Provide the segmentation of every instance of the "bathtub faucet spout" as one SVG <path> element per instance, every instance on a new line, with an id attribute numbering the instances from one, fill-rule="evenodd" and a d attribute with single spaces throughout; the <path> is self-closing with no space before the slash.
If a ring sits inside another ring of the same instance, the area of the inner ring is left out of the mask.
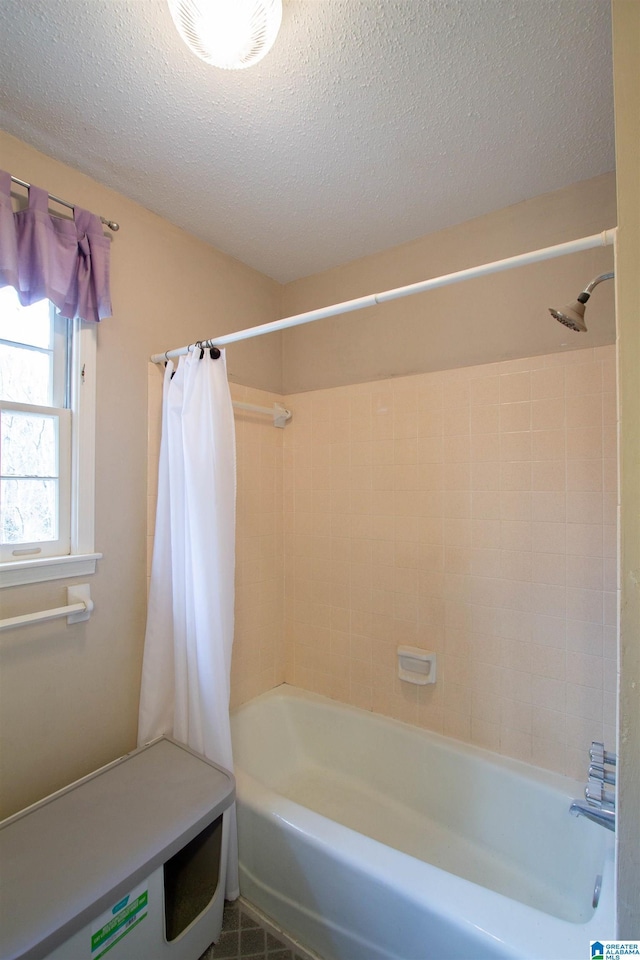
<path id="1" fill-rule="evenodd" d="M 570 804 L 569 813 L 576 817 L 580 816 L 584 816 L 593 822 L 603 826 L 610 830 L 615 832 L 615 811 L 611 809 L 605 809 L 580 801 L 575 800 Z"/>

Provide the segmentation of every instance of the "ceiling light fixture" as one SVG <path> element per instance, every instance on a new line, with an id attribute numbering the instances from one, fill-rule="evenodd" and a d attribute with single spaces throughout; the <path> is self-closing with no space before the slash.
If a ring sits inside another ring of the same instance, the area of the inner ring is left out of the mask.
<path id="1" fill-rule="evenodd" d="M 249 67 L 262 59 L 273 45 L 280 27 L 282 15 L 282 0 L 168 0 L 169 9 L 179 34 L 190 49 L 205 62 L 224 69 L 239 69 Z"/>

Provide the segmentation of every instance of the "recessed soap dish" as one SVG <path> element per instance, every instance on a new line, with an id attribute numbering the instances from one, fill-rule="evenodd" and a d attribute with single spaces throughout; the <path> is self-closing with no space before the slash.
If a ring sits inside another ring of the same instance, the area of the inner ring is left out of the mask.
<path id="1" fill-rule="evenodd" d="M 397 650 L 398 662 L 398 675 L 401 680 L 420 685 L 424 685 L 436 682 L 436 656 L 434 652 L 411 646 L 399 646 Z"/>

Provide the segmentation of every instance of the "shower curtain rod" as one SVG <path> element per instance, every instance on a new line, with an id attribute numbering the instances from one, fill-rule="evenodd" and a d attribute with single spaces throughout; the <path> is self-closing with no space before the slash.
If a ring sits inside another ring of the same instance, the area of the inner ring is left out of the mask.
<path id="1" fill-rule="evenodd" d="M 349 312 L 471 279 L 601 246 L 613 245 L 615 239 L 616 227 L 591 236 L 543 248 L 509 258 L 488 263 L 449 274 L 336 304 L 202 341 L 200 345 L 205 348 L 222 346 L 333 316 Z M 159 363 L 185 355 L 195 348 L 195 343 L 150 356 L 152 362 Z"/>
<path id="2" fill-rule="evenodd" d="M 114 232 L 118 231 L 120 227 L 118 223 L 100 216 L 99 218 L 101 222 Z M 73 210 L 76 205 L 50 194 L 48 195 L 49 199 L 59 204 Z M 21 180 L 11 175 L 11 182 L 28 189 L 32 186 L 29 183 Z"/>

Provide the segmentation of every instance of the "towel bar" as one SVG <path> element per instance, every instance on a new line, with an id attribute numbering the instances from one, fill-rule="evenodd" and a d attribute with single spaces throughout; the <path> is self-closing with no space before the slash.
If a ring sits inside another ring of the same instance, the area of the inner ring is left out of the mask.
<path id="1" fill-rule="evenodd" d="M 0 620 L 0 632 L 10 630 L 28 624 L 48 621 L 66 617 L 69 624 L 75 623 L 89 619 L 94 606 L 90 596 L 89 584 L 78 584 L 67 588 L 68 605 L 14 617 Z"/>

